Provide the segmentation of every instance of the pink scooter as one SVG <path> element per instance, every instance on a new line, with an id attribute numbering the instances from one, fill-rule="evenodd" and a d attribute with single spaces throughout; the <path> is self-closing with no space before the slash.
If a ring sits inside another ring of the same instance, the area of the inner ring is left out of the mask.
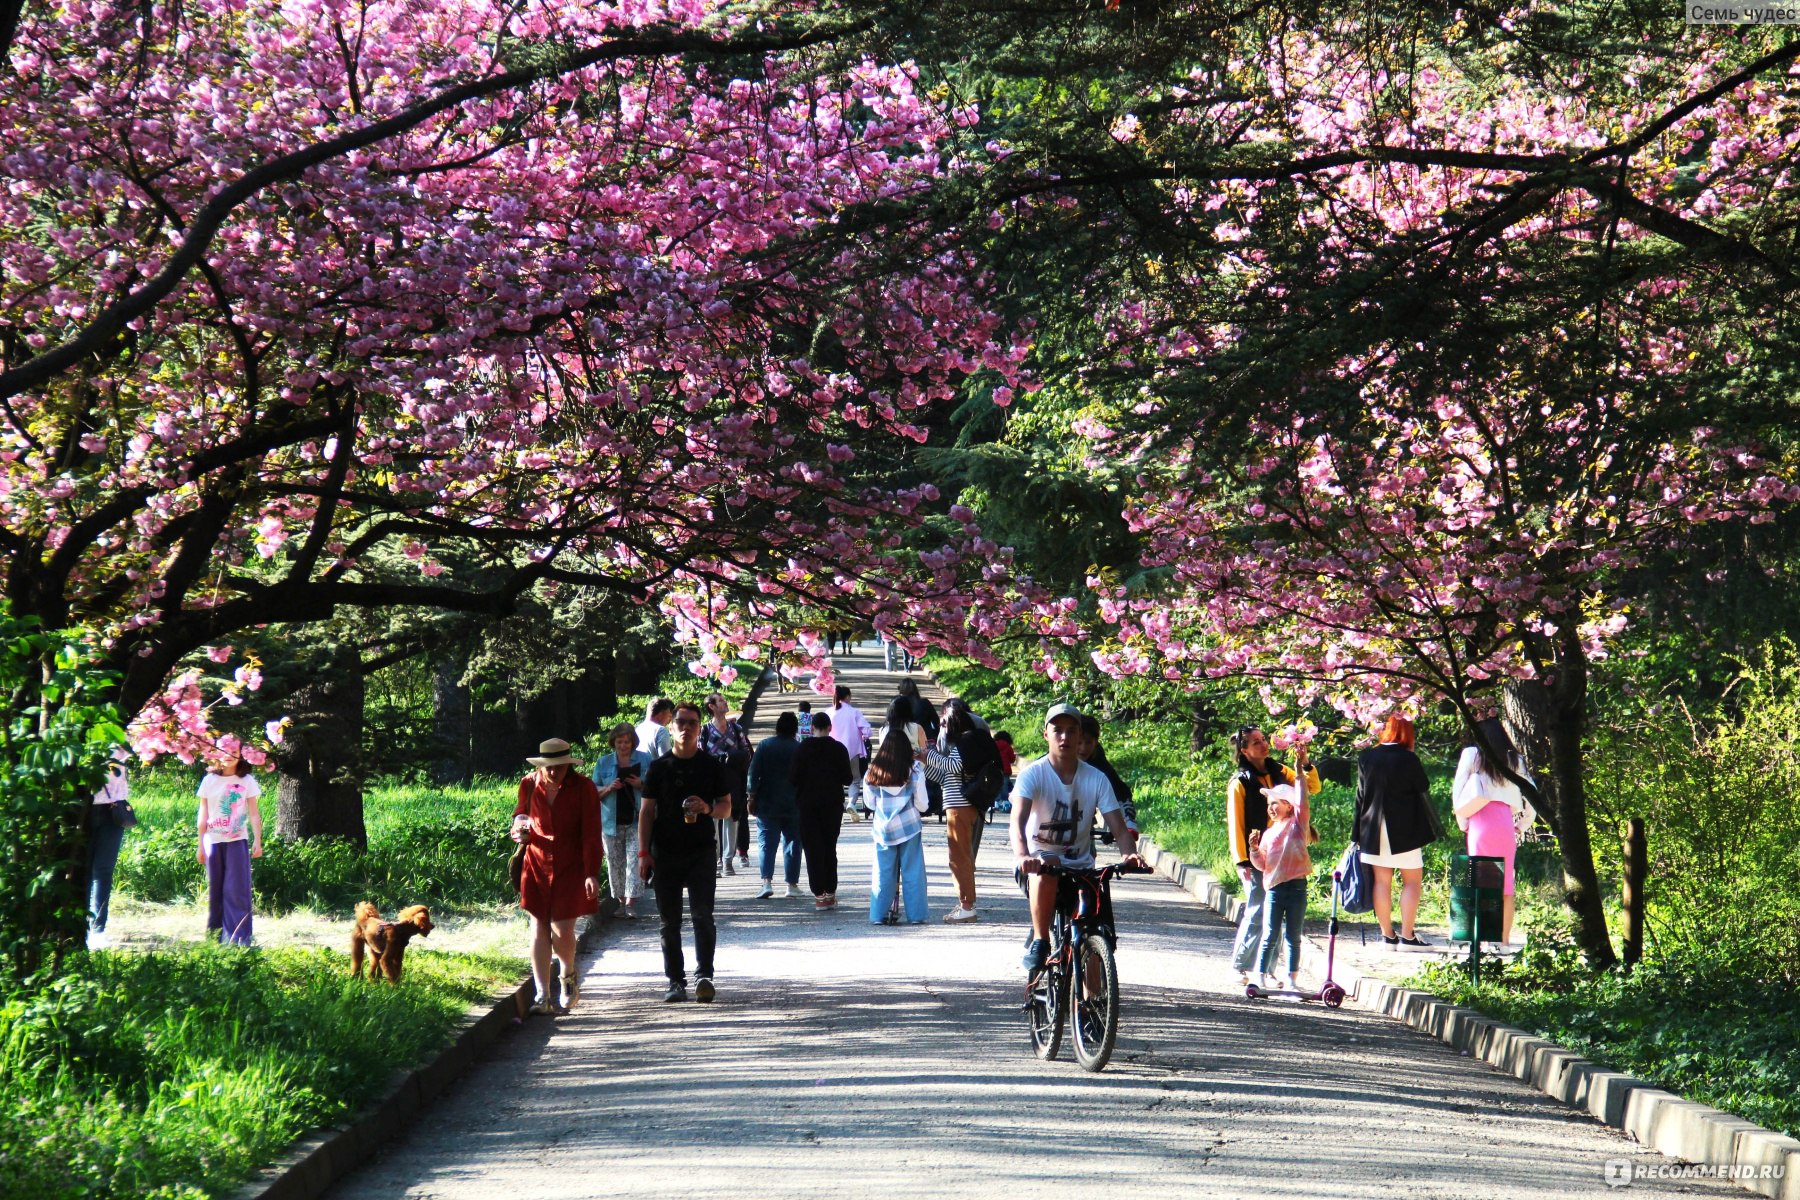
<path id="1" fill-rule="evenodd" d="M 1344 988 L 1332 979 L 1335 954 L 1335 942 L 1339 927 L 1338 908 L 1340 873 L 1333 871 L 1332 907 L 1328 928 L 1328 949 L 1326 978 L 1317 991 L 1297 989 L 1266 989 L 1255 983 L 1246 986 L 1246 995 L 1250 998 L 1292 997 L 1304 1001 L 1319 1000 L 1329 1007 L 1335 1008 L 1341 1005 L 1347 994 Z"/>

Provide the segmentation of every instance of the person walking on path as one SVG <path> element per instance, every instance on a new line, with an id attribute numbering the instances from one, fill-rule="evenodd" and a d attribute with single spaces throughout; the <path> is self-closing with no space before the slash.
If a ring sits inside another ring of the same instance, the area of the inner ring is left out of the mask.
<path id="1" fill-rule="evenodd" d="M 88 922 L 86 944 L 89 950 L 108 949 L 111 944 L 106 928 L 109 919 L 110 897 L 125 830 L 136 821 L 129 803 L 129 784 L 124 765 L 116 761 L 109 766 L 107 780 L 94 796 L 87 812 L 88 846 Z"/>
<path id="2" fill-rule="evenodd" d="M 774 736 L 761 740 L 752 757 L 747 783 L 748 813 L 757 819 L 760 845 L 761 886 L 758 899 L 771 898 L 777 849 L 781 852 L 786 898 L 798 896 L 801 849 L 800 811 L 792 778 L 792 764 L 799 749 L 797 718 L 791 713 L 782 713 L 776 719 Z"/>
<path id="3" fill-rule="evenodd" d="M 1443 835 L 1443 827 L 1429 799 L 1429 780 L 1413 749 L 1415 732 L 1411 721 L 1395 713 L 1386 720 L 1380 735 L 1380 744 L 1359 755 L 1354 834 L 1362 852 L 1362 861 L 1373 869 L 1373 898 L 1375 914 L 1384 941 L 1390 946 L 1424 947 L 1431 944 L 1415 935 L 1414 925 L 1422 888 L 1423 866 L 1422 849 Z M 1392 917 L 1392 886 L 1395 873 L 1402 876 L 1400 933 L 1394 933 Z"/>
<path id="4" fill-rule="evenodd" d="M 800 815 L 802 841 L 810 889 L 819 910 L 835 907 L 838 881 L 837 847 L 844 813 L 844 790 L 852 780 L 852 768 L 846 749 L 831 735 L 832 723 L 830 715 L 821 711 L 811 715 L 812 736 L 800 742 L 789 771 Z"/>
<path id="5" fill-rule="evenodd" d="M 1069 704 L 1059 702 L 1048 710 L 1044 730 L 1048 752 L 1020 771 L 1009 832 L 1019 882 L 1028 896 L 1033 936 L 1023 961 L 1029 975 L 1041 969 L 1047 960 L 1049 932 L 1061 880 L 1042 876 L 1040 855 L 1055 855 L 1067 868 L 1088 869 L 1094 865 L 1093 826 L 1096 811 L 1112 832 L 1126 864 L 1143 868 L 1135 836 L 1125 824 L 1120 806 L 1103 773 L 1080 760 L 1080 713 Z"/>
<path id="6" fill-rule="evenodd" d="M 1293 989 L 1300 967 L 1308 880 L 1313 869 L 1307 848 L 1313 839 L 1309 804 L 1303 789 L 1293 783 L 1283 783 L 1265 790 L 1270 817 L 1267 829 L 1249 834 L 1249 850 L 1253 866 L 1262 873 L 1267 893 L 1258 954 L 1261 986 Z M 1277 983 L 1271 982 L 1270 973 L 1280 939 L 1285 935 L 1287 947 L 1286 975 Z"/>
<path id="7" fill-rule="evenodd" d="M 251 860 L 263 856 L 263 825 L 259 807 L 260 787 L 251 775 L 251 764 L 229 752 L 222 752 L 199 786 L 197 820 L 199 836 L 198 859 L 206 869 L 208 902 L 208 933 L 223 944 L 247 946 L 252 945 L 253 915 Z"/>
<path id="8" fill-rule="evenodd" d="M 638 748 L 637 731 L 629 723 L 620 723 L 613 728 L 609 736 L 613 751 L 601 757 L 594 768 L 592 779 L 601 798 L 601 830 L 612 898 L 620 904 L 619 914 L 628 919 L 635 919 L 637 902 L 642 892 L 642 883 L 635 868 L 638 848 L 637 808 L 643 780 L 653 759 L 649 753 Z"/>
<path id="9" fill-rule="evenodd" d="M 730 715 L 727 703 L 721 694 L 715 693 L 707 698 L 706 707 L 711 718 L 702 728 L 701 749 L 720 763 L 730 788 L 732 801 L 731 814 L 721 820 L 716 831 L 719 857 L 718 874 L 736 875 L 732 860 L 734 851 L 747 867 L 746 843 L 740 846 L 740 827 L 745 821 L 745 783 L 752 753 L 749 737 L 737 720 Z"/>
<path id="10" fill-rule="evenodd" d="M 863 713 L 851 703 L 851 688 L 839 684 L 835 690 L 834 708 L 831 717 L 831 736 L 845 748 L 852 767 L 850 801 L 853 808 L 861 809 L 860 783 L 868 755 L 868 747 L 874 732 Z"/>
<path id="11" fill-rule="evenodd" d="M 964 923 L 977 921 L 975 867 L 984 812 L 967 797 L 966 784 L 990 761 L 997 765 L 1000 759 L 990 734 L 975 727 L 966 703 L 956 699 L 945 704 L 938 746 L 927 747 L 926 772 L 942 786 L 950 869 L 957 888 L 959 905 L 943 918 L 948 923 Z"/>
<path id="12" fill-rule="evenodd" d="M 661 943 L 667 986 L 664 1002 L 679 1002 L 688 998 L 681 935 L 683 894 L 691 905 L 697 973 L 695 999 L 708 1004 L 715 998 L 714 972 L 717 935 L 714 913 L 717 857 L 715 821 L 731 816 L 731 787 L 718 760 L 700 751 L 701 712 L 696 704 L 684 702 L 676 708 L 671 752 L 653 762 L 646 777 L 639 814 L 639 877 L 652 884 L 659 911 Z"/>
<path id="13" fill-rule="evenodd" d="M 637 744 L 654 761 L 670 751 L 671 741 L 669 726 L 675 710 L 675 702 L 667 697 L 657 697 L 647 702 L 645 719 L 636 726 Z"/>
<path id="14" fill-rule="evenodd" d="M 904 727 L 889 726 L 865 777 L 875 855 L 872 863 L 869 918 L 871 924 L 887 924 L 898 892 L 908 923 L 921 924 L 929 918 L 921 818 L 927 804 L 923 770 Z"/>
<path id="15" fill-rule="evenodd" d="M 526 759 L 536 769 L 520 781 L 511 837 L 527 847 L 520 884 L 520 906 L 530 915 L 531 965 L 535 994 L 532 1011 L 546 1014 L 576 1005 L 579 985 L 576 969 L 576 925 L 579 917 L 597 912 L 602 855 L 600 797 L 592 781 L 570 768 L 580 762 L 563 739 L 548 739 L 540 744 L 539 755 Z M 561 995 L 553 1005 L 549 992 L 552 954 L 560 970 Z"/>
<path id="16" fill-rule="evenodd" d="M 1530 828 L 1537 816 L 1517 785 L 1503 773 L 1505 769 L 1530 781 L 1525 765 L 1499 720 L 1491 718 L 1481 721 L 1479 731 L 1493 755 L 1478 743 L 1464 748 L 1459 760 L 1453 790 L 1453 811 L 1460 828 L 1467 833 L 1467 854 L 1500 857 L 1505 861 L 1503 900 L 1502 941 L 1512 942 L 1515 911 L 1515 861 L 1519 832 Z"/>
<path id="17" fill-rule="evenodd" d="M 1269 819 L 1266 790 L 1280 783 L 1294 783 L 1304 777 L 1307 795 L 1317 795 L 1322 785 L 1316 769 L 1309 764 L 1306 747 L 1297 747 L 1295 761 L 1303 776 L 1270 756 L 1268 739 L 1262 728 L 1244 725 L 1231 737 L 1239 768 L 1228 785 L 1226 801 L 1228 838 L 1243 888 L 1245 901 L 1233 945 L 1232 962 L 1239 975 L 1239 985 L 1248 984 L 1260 943 L 1266 894 L 1262 872 L 1254 866 L 1249 850 L 1249 834 L 1267 829 Z"/>

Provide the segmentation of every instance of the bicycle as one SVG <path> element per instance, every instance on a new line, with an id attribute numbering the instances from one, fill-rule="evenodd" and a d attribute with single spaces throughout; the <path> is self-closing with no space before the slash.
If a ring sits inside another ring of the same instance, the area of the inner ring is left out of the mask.
<path id="1" fill-rule="evenodd" d="M 1042 857 L 1040 874 L 1060 879 L 1047 963 L 1027 981 L 1024 1010 L 1033 1049 L 1040 1058 L 1053 1061 L 1060 1051 L 1066 1018 L 1071 1031 L 1078 1065 L 1093 1073 L 1103 1069 L 1111 1057 L 1117 1036 L 1119 993 L 1115 955 L 1116 934 L 1110 896 L 1110 880 L 1119 874 L 1152 872 L 1119 862 L 1099 870 L 1066 868 L 1056 858 Z"/>

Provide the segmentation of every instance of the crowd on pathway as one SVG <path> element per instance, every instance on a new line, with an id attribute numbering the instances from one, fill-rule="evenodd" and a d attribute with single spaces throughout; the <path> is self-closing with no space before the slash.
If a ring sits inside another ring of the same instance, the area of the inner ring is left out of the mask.
<path id="1" fill-rule="evenodd" d="M 583 778 L 571 745 L 557 738 L 544 742 L 519 790 L 513 836 L 525 846 L 520 903 L 530 916 L 536 1012 L 565 1010 L 579 999 L 573 933 L 575 919 L 599 910 L 598 871 L 604 859 L 618 915 L 631 920 L 646 887 L 656 895 L 668 1002 L 690 998 L 683 921 L 693 930 L 693 998 L 704 1003 L 715 998 L 718 881 L 749 869 L 747 817 L 757 821 L 761 899 L 799 896 L 801 865 L 816 911 L 829 911 L 839 904 L 838 845 L 845 819 L 867 824 L 874 855 L 867 889 L 870 924 L 923 923 L 929 919 L 923 842 L 923 820 L 934 813 L 945 826 L 957 903 L 942 919 L 957 926 L 981 919 L 975 878 L 983 831 L 996 812 L 1006 815 L 1019 885 L 1030 899 L 1034 930 L 1025 965 L 1041 967 L 1055 889 L 1040 887 L 1039 855 L 1056 854 L 1071 868 L 1091 865 L 1096 817 L 1127 855 L 1136 855 L 1136 829 L 1130 790 L 1103 754 L 1098 721 L 1062 703 L 1044 721 L 1048 754 L 1020 767 L 1008 733 L 994 730 L 960 698 L 933 707 L 913 679 L 902 679 L 885 707 L 881 728 L 873 726 L 846 685 L 837 687 L 828 710 L 804 700 L 776 718 L 773 734 L 755 745 L 717 692 L 700 705 L 656 697 L 637 726 L 621 722 L 608 735 L 609 750 Z"/>
<path id="2" fill-rule="evenodd" d="M 524 847 L 518 893 L 529 923 L 537 1012 L 564 1010 L 578 1001 L 575 923 L 599 909 L 602 868 L 620 917 L 634 919 L 646 887 L 656 896 L 669 1002 L 688 998 L 688 977 L 682 939 L 684 907 L 695 945 L 694 999 L 712 1001 L 717 940 L 716 891 L 720 878 L 750 870 L 749 817 L 757 819 L 759 899 L 800 896 L 801 864 L 816 911 L 835 909 L 839 891 L 838 845 L 845 818 L 867 823 L 874 853 L 868 886 L 868 919 L 875 925 L 929 920 L 922 822 L 933 814 L 944 824 L 956 904 L 942 919 L 953 926 L 979 920 L 976 867 L 985 827 L 996 813 L 1006 817 L 1016 879 L 1028 897 L 1033 930 L 1024 965 L 1041 967 L 1055 890 L 1040 888 L 1039 856 L 1054 853 L 1070 866 L 1090 866 L 1096 819 L 1128 858 L 1135 855 L 1138 832 L 1131 787 L 1105 756 L 1098 719 L 1058 703 L 1045 718 L 1046 755 L 1019 765 L 1009 733 L 994 729 L 958 697 L 935 708 L 906 677 L 886 704 L 878 731 L 841 685 L 828 709 L 814 712 L 809 699 L 776 717 L 773 735 L 754 744 L 719 692 L 699 704 L 655 698 L 639 724 L 616 724 L 589 776 L 566 740 L 545 740 L 518 790 L 511 836 Z M 1237 763 L 1225 794 L 1225 824 L 1245 898 L 1230 957 L 1242 983 L 1285 989 L 1297 984 L 1315 831 L 1310 808 L 1322 780 L 1302 743 L 1290 765 L 1275 758 L 1263 729 L 1246 725 L 1230 736 Z M 1395 714 L 1358 761 L 1352 844 L 1339 868 L 1357 858 L 1370 871 L 1373 910 L 1385 945 L 1428 947 L 1415 926 L 1423 881 L 1423 849 L 1444 836 L 1408 719 Z M 261 791 L 247 762 L 223 752 L 211 762 L 198 790 L 196 856 L 207 873 L 208 935 L 228 944 L 252 944 L 251 860 L 262 856 Z M 1470 853 L 1504 861 L 1502 941 L 1513 941 L 1516 846 L 1537 817 L 1514 779 L 1527 779 L 1525 764 L 1498 721 L 1487 721 L 1457 762 L 1452 807 Z M 135 823 L 124 769 L 116 765 L 89 809 L 89 947 L 105 948 L 111 884 L 125 830 Z M 884 641 L 888 669 L 911 670 L 910 654 Z"/>

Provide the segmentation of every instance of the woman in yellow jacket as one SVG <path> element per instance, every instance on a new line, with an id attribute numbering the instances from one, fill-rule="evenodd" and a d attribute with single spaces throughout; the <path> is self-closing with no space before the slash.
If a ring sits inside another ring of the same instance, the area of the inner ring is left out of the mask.
<path id="1" fill-rule="evenodd" d="M 1230 740 L 1236 752 L 1238 769 L 1227 788 L 1227 826 L 1233 857 L 1244 892 L 1245 900 L 1234 942 L 1232 960 L 1242 986 L 1249 982 L 1252 963 L 1256 960 L 1261 935 L 1266 894 L 1262 874 L 1250 861 L 1249 833 L 1267 829 L 1269 818 L 1265 789 L 1284 783 L 1293 783 L 1301 777 L 1296 770 L 1270 758 L 1267 735 L 1257 726 L 1244 726 Z M 1303 773 L 1308 795 L 1316 795 L 1322 786 L 1316 769 L 1309 762 L 1304 745 L 1295 748 L 1295 763 Z"/>

